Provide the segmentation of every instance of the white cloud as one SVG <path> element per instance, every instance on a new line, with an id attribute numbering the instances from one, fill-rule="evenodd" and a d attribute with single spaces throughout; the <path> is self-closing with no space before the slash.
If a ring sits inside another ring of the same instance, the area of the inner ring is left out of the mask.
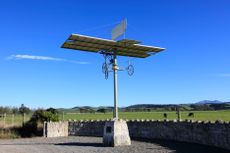
<path id="1" fill-rule="evenodd" d="M 230 77 L 230 73 L 222 73 L 218 75 L 221 77 Z"/>
<path id="2" fill-rule="evenodd" d="M 85 64 L 90 64 L 89 62 L 77 61 L 64 59 L 62 58 L 58 58 L 43 56 L 26 55 L 25 55 L 11 55 L 9 56 L 5 59 L 10 60 L 19 60 L 23 59 L 36 60 L 42 60 L 55 61 L 70 62 L 68 63 L 80 64 L 84 65 Z"/>

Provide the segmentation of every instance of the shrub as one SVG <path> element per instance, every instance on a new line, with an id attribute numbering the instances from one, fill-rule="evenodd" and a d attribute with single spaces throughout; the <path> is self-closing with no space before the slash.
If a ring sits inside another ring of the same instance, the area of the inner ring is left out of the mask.
<path id="1" fill-rule="evenodd" d="M 97 110 L 97 112 L 104 113 L 105 114 L 108 110 L 104 108 L 101 108 Z"/>
<path id="2" fill-rule="evenodd" d="M 165 113 L 163 114 L 164 118 L 167 118 L 167 113 Z"/>
<path id="3" fill-rule="evenodd" d="M 46 110 L 40 109 L 36 110 L 33 114 L 30 120 L 24 124 L 24 125 L 20 131 L 22 137 L 42 136 L 43 126 L 43 122 L 46 121 L 59 121 L 58 116 L 58 114 L 56 110 L 52 108 L 50 108 Z"/>
<path id="4" fill-rule="evenodd" d="M 195 116 L 193 112 L 190 112 L 188 115 L 188 117 L 194 117 Z"/>
<path id="5" fill-rule="evenodd" d="M 14 127 L 12 128 L 10 128 L 0 129 L 0 139 L 8 139 L 19 138 L 20 136 L 18 132 L 18 128 Z"/>

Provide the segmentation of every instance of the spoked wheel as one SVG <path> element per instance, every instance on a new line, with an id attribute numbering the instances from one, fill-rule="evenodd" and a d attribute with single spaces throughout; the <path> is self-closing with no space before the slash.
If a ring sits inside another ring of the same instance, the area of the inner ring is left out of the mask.
<path id="1" fill-rule="evenodd" d="M 105 73 L 108 68 L 108 66 L 106 62 L 104 64 L 103 62 L 102 68 L 102 72 Z"/>
<path id="2" fill-rule="evenodd" d="M 105 78 L 107 81 L 109 74 L 108 68 L 105 72 Z"/>
<path id="3" fill-rule="evenodd" d="M 109 66 L 106 62 L 104 63 L 103 63 L 102 67 L 102 71 L 105 75 L 105 79 L 108 79 L 109 73 Z"/>
<path id="4" fill-rule="evenodd" d="M 134 72 L 134 67 L 131 65 L 130 64 L 127 68 L 127 71 L 130 76 L 132 76 Z"/>

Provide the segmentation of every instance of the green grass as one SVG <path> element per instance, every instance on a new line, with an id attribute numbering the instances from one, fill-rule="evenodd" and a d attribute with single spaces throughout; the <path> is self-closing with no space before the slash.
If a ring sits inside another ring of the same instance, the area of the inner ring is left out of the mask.
<path id="1" fill-rule="evenodd" d="M 0 127 L 8 127 L 17 126 L 22 126 L 23 120 L 23 119 L 22 115 L 14 115 L 14 117 L 12 117 L 12 114 L 6 114 L 5 122 L 5 126 L 4 125 L 4 119 L 2 116 L 0 119 Z M 30 119 L 31 115 L 32 114 L 29 114 L 25 116 L 25 121 L 28 121 Z"/>
<path id="2" fill-rule="evenodd" d="M 191 112 L 191 111 L 185 111 L 181 112 L 181 116 L 182 120 L 189 119 L 198 120 L 205 121 L 203 120 L 211 121 L 222 120 L 226 121 L 230 121 L 230 110 L 225 110 L 227 111 L 192 111 L 195 114 L 195 117 L 188 117 L 188 113 Z M 146 119 L 163 120 L 165 119 L 163 116 L 164 113 L 167 113 L 167 119 L 172 120 L 176 119 L 177 117 L 176 113 L 171 111 L 172 112 L 168 112 L 167 111 L 163 112 L 119 112 L 119 118 L 126 119 Z M 112 117 L 112 113 L 104 113 L 106 114 L 101 113 L 89 114 L 91 113 L 77 114 L 70 114 L 66 113 L 64 117 L 64 120 L 70 120 L 68 119 L 75 120 L 100 120 L 111 119 Z M 62 119 L 62 117 L 60 114 L 60 119 Z"/>
<path id="3" fill-rule="evenodd" d="M 0 129 L 0 139 L 8 139 L 19 138 L 20 137 L 18 133 L 13 129 L 5 128 L 7 129 Z"/>
<path id="4" fill-rule="evenodd" d="M 193 117 L 188 117 L 188 113 L 191 112 L 191 111 L 185 111 L 181 112 L 181 116 L 182 120 L 189 119 L 205 121 L 215 121 L 217 120 L 230 121 L 230 110 L 225 110 L 221 111 L 192 111 L 195 115 L 194 119 Z M 119 118 L 132 120 L 130 119 L 147 119 L 162 120 L 166 119 L 163 116 L 164 113 L 167 113 L 167 119 L 169 120 L 173 120 L 177 118 L 177 116 L 175 112 L 169 111 L 164 111 L 160 112 L 119 112 Z M 112 113 L 104 113 L 106 114 L 101 113 L 97 113 L 93 114 L 89 113 L 79 114 L 71 114 L 65 113 L 64 118 L 64 120 L 70 120 L 68 119 L 75 120 L 100 120 L 111 119 L 112 117 Z M 22 121 L 23 119 L 21 115 L 15 115 L 14 120 L 14 126 L 20 126 L 22 125 Z M 12 116 L 11 114 L 7 114 L 5 122 L 5 127 L 12 127 Z M 3 122 L 4 124 L 3 118 L 0 118 L 0 128 L 3 127 Z M 26 121 L 30 120 L 31 115 L 30 113 L 30 115 L 26 115 Z M 62 115 L 61 113 L 59 119 L 62 120 Z"/>

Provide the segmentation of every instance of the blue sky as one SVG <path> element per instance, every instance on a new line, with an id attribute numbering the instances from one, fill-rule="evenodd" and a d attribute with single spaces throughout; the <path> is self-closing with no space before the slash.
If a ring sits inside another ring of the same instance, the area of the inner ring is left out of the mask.
<path id="1" fill-rule="evenodd" d="M 127 38 L 141 40 L 143 44 L 164 47 L 166 51 L 146 59 L 131 59 L 135 72 L 131 78 L 126 72 L 119 72 L 118 81 L 118 88 L 119 106 L 125 106 L 142 103 L 157 104 L 180 103 L 191 103 L 206 99 L 215 100 L 230 101 L 229 93 L 230 89 L 230 2 L 226 0 L 140 0 L 126 1 L 122 0 L 110 1 L 106 0 L 88 1 L 60 0 L 18 1 L 9 0 L 1 2 L 0 10 L 0 105 L 7 106 L 19 106 L 23 103 L 31 108 L 42 107 L 69 107 L 89 105 L 94 106 L 113 105 L 113 85 L 112 74 L 109 79 L 105 80 L 100 67 L 104 61 L 102 55 L 75 51 L 59 48 L 71 33 L 76 33 L 110 39 L 110 32 L 113 26 L 124 18 L 128 20 Z M 118 58 L 119 66 L 126 66 L 127 58 Z"/>

